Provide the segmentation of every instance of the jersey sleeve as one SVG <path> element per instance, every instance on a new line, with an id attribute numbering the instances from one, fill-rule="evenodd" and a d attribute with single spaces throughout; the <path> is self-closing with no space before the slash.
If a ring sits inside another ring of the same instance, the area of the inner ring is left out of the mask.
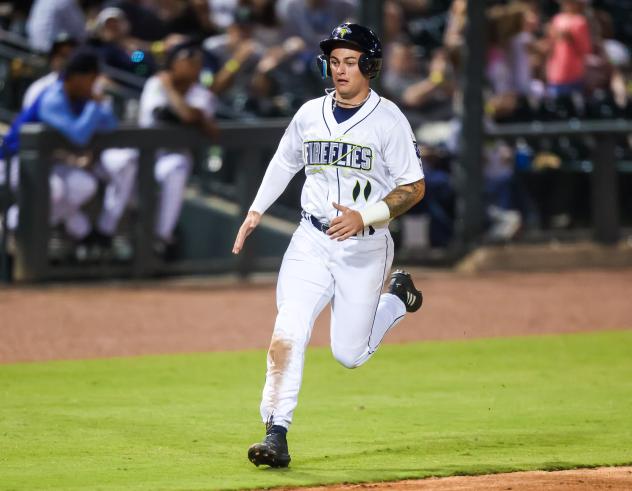
<path id="1" fill-rule="evenodd" d="M 272 159 L 269 164 L 257 194 L 250 209 L 258 212 L 262 214 L 275 202 L 285 189 L 294 175 L 304 167 L 302 152 L 302 140 L 299 127 L 299 113 L 297 113 L 287 128 Z"/>
<path id="2" fill-rule="evenodd" d="M 191 106 L 201 111 L 206 119 L 210 119 L 214 116 L 216 108 L 216 103 L 214 95 L 208 89 L 197 85 L 192 88 L 187 101 Z"/>
<path id="3" fill-rule="evenodd" d="M 413 132 L 408 122 L 402 114 L 388 134 L 387 132 L 384 148 L 384 160 L 391 176 L 397 186 L 407 184 L 418 181 L 424 177 L 420 151 Z"/>
<path id="4" fill-rule="evenodd" d="M 155 76 L 148 79 L 143 89 L 140 99 L 139 105 L 138 122 L 140 127 L 151 127 L 155 122 L 154 111 L 158 108 L 166 106 L 168 102 L 165 92 L 159 79 Z"/>
<path id="5" fill-rule="evenodd" d="M 102 106 L 94 101 L 87 102 L 82 111 L 78 116 L 74 114 L 68 105 L 64 96 L 59 90 L 46 92 L 43 96 L 39 110 L 39 115 L 42 121 L 60 132 L 73 143 L 80 146 L 85 146 L 97 131 L 113 129 L 117 123 L 113 115 L 109 115 Z"/>

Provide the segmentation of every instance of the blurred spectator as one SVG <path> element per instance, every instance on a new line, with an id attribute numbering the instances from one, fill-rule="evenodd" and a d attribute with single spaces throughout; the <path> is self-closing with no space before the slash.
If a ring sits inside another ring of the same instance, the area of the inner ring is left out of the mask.
<path id="1" fill-rule="evenodd" d="M 117 121 L 110 109 L 93 96 L 93 86 L 99 74 L 99 59 L 92 51 L 80 50 L 73 54 L 63 71 L 61 78 L 43 92 L 32 105 L 22 111 L 12 125 L 3 145 L 3 161 L 12 156 L 15 160 L 20 146 L 20 129 L 25 123 L 42 122 L 59 131 L 74 144 L 80 146 L 85 146 L 96 132 L 112 130 L 116 127 Z M 90 161 L 89 157 L 73 155 L 67 152 L 53 153 L 52 171 L 49 179 L 51 206 L 50 224 L 54 226 L 63 225 L 68 236 L 78 241 L 86 238 L 92 229 L 90 221 L 80 208 L 95 195 L 97 188 L 97 180 L 87 167 Z M 8 225 L 10 229 L 16 229 L 18 218 L 18 210 L 15 204 L 8 212 Z M 17 176 L 11 176 L 11 185 L 17 189 Z"/>
<path id="2" fill-rule="evenodd" d="M 401 35 L 385 47 L 389 54 L 385 57 L 385 64 L 381 78 L 384 94 L 410 110 L 419 111 L 419 116 L 423 121 L 432 120 L 447 120 L 452 116 L 453 96 L 456 85 L 451 62 L 447 56 L 447 51 L 442 48 L 436 49 L 429 63 L 423 63 L 420 49 L 410 41 L 406 35 Z"/>
<path id="3" fill-rule="evenodd" d="M 198 128 L 211 138 L 216 138 L 216 128 L 213 117 L 215 108 L 213 94 L 198 83 L 202 67 L 202 51 L 192 44 L 183 44 L 172 49 L 168 56 L 166 69 L 147 81 L 140 100 L 139 125 L 147 127 L 166 123 L 191 126 Z M 182 150 L 161 150 L 155 165 L 155 176 L 161 187 L 161 197 L 158 209 L 158 217 L 156 225 L 156 233 L 159 247 L 167 247 L 174 242 L 173 232 L 179 216 L 184 196 L 184 191 L 193 162 L 190 152 Z"/>
<path id="4" fill-rule="evenodd" d="M 49 52 L 54 41 L 60 33 L 65 33 L 79 41 L 83 41 L 86 36 L 86 20 L 82 8 L 82 0 L 35 0 L 30 12 L 26 27 L 29 38 L 30 45 L 35 49 L 45 53 Z"/>
<path id="5" fill-rule="evenodd" d="M 211 88 L 227 105 L 237 110 L 242 110 L 250 94 L 251 81 L 264 54 L 264 47 L 253 38 L 254 22 L 253 13 L 249 8 L 239 7 L 235 14 L 235 22 L 228 27 L 226 33 L 208 38 L 204 44 L 204 50 L 210 58 L 210 65 L 214 75 Z"/>
<path id="6" fill-rule="evenodd" d="M 250 84 L 249 96 L 246 102 L 245 109 L 259 116 L 270 117 L 291 116 L 307 98 L 323 90 L 322 77 L 314 72 L 311 58 L 304 58 L 305 44 L 301 38 L 295 36 L 290 38 L 281 44 L 268 49 L 257 65 Z"/>
<path id="7" fill-rule="evenodd" d="M 34 0 L 15 0 L 7 2 L 0 2 L 0 26 L 3 29 L 22 36 L 26 36 L 26 22 Z"/>
<path id="8" fill-rule="evenodd" d="M 323 90 L 325 85 L 320 74 L 315 69 L 313 54 L 307 48 L 303 39 L 297 35 L 287 37 L 277 17 L 276 0 L 240 0 L 239 4 L 252 12 L 253 26 L 252 36 L 264 49 L 264 53 L 257 65 L 250 84 L 249 96 L 244 107 L 250 113 L 263 117 L 291 116 L 303 102 Z"/>
<path id="9" fill-rule="evenodd" d="M 145 50 L 142 42 L 130 36 L 130 25 L 123 10 L 116 7 L 109 7 L 102 10 L 97 16 L 95 30 L 90 43 L 99 53 L 104 62 L 109 66 L 143 77 L 149 76 L 155 72 L 156 64 L 151 53 Z"/>
<path id="10" fill-rule="evenodd" d="M 197 128 L 211 138 L 216 138 L 216 128 L 214 120 L 215 104 L 213 94 L 199 83 L 203 59 L 202 51 L 196 44 L 184 43 L 171 49 L 168 55 L 165 69 L 147 80 L 140 99 L 139 126 L 146 127 L 165 125 L 183 125 Z M 164 149 L 158 151 L 155 167 L 155 178 L 159 182 L 161 193 L 158 209 L 155 233 L 156 237 L 155 246 L 156 252 L 163 257 L 173 251 L 175 244 L 174 232 L 183 202 L 186 184 L 193 165 L 192 153 L 185 149 Z M 106 165 L 115 167 L 123 162 L 138 161 L 138 151 L 133 149 L 114 149 L 103 153 L 102 160 Z"/>
<path id="11" fill-rule="evenodd" d="M 401 36 L 384 47 L 388 54 L 384 58 L 384 63 L 381 75 L 381 82 L 385 95 L 394 100 L 398 103 L 402 103 L 402 96 L 407 88 L 420 80 L 421 74 L 420 58 L 418 55 L 418 51 L 415 46 L 407 37 L 400 35 Z"/>
<path id="12" fill-rule="evenodd" d="M 605 52 L 612 69 L 612 77 L 611 86 L 615 101 L 620 108 L 625 108 L 632 100 L 632 67 L 630 49 L 618 41 L 613 39 L 608 39 L 604 41 Z"/>
<path id="13" fill-rule="evenodd" d="M 238 6 L 249 9 L 252 13 L 254 24 L 253 37 L 263 45 L 272 48 L 280 46 L 286 39 L 281 30 L 276 8 L 277 0 L 239 0 Z"/>
<path id="14" fill-rule="evenodd" d="M 529 100 L 533 87 L 530 60 L 531 43 L 533 43 L 532 33 L 534 17 L 538 14 L 533 7 L 529 8 L 523 3 L 505 5 L 499 5 L 492 8 L 488 11 L 488 42 L 486 70 L 487 79 L 491 89 L 491 94 L 487 101 L 486 110 L 487 114 L 497 121 L 507 121 L 528 120 L 531 115 Z"/>
<path id="15" fill-rule="evenodd" d="M 398 0 L 397 4 L 401 5 L 406 33 L 410 35 L 414 42 L 427 57 L 436 49 L 443 46 L 443 37 L 446 27 L 448 19 L 447 12 L 452 4 L 452 0 Z"/>
<path id="16" fill-rule="evenodd" d="M 170 2 L 169 5 L 172 5 L 173 11 L 167 24 L 167 28 L 170 33 L 177 33 L 185 35 L 189 38 L 198 42 L 204 41 L 204 39 L 217 33 L 218 29 L 214 24 L 211 17 L 210 5 L 208 0 L 185 0 L 177 2 Z"/>
<path id="17" fill-rule="evenodd" d="M 549 26 L 548 37 L 549 49 L 546 70 L 548 89 L 550 95 L 554 97 L 582 90 L 586 69 L 586 57 L 592 51 L 591 35 L 587 20 L 582 11 L 582 0 L 560 0 L 561 6 L 561 12 L 554 16 Z"/>
<path id="18" fill-rule="evenodd" d="M 121 9 L 124 13 L 129 23 L 130 27 L 129 33 L 132 37 L 140 39 L 144 41 L 158 41 L 163 39 L 169 34 L 167 25 L 157 14 L 154 10 L 147 8 L 142 0 L 110 0 L 104 3 L 106 7 L 115 7 Z"/>
<path id="19" fill-rule="evenodd" d="M 211 19 L 214 25 L 218 27 L 220 30 L 224 30 L 234 22 L 234 13 L 238 5 L 238 0 L 208 0 L 211 12 Z"/>
<path id="20" fill-rule="evenodd" d="M 463 45 L 465 24 L 466 24 L 466 16 L 467 0 L 453 0 L 449 13 L 447 25 L 445 31 L 444 31 L 443 44 L 445 48 L 451 51 L 459 51 Z"/>
<path id="21" fill-rule="evenodd" d="M 54 42 L 48 55 L 50 72 L 31 84 L 24 95 L 22 104 L 23 110 L 31 106 L 43 91 L 59 79 L 60 73 L 67 61 L 78 44 L 74 38 L 70 37 L 64 33 L 60 33 L 57 37 Z"/>
<path id="22" fill-rule="evenodd" d="M 384 54 L 388 55 L 388 46 L 402 36 L 404 29 L 404 12 L 400 3 L 396 0 L 385 0 L 383 7 L 384 18 L 383 27 L 382 44 L 384 48 Z M 385 60 L 387 60 L 388 56 L 384 56 Z"/>
<path id="23" fill-rule="evenodd" d="M 490 223 L 487 232 L 487 238 L 492 241 L 502 241 L 512 239 L 518 232 L 522 224 L 521 214 L 517 210 L 517 204 L 515 195 L 514 172 L 514 155 L 513 148 L 503 141 L 497 141 L 492 145 L 487 147 L 485 165 L 483 170 L 485 199 L 487 208 L 487 215 Z"/>
<path id="24" fill-rule="evenodd" d="M 320 41 L 328 36 L 333 26 L 339 25 L 341 22 L 354 20 L 358 3 L 354 0 L 278 0 L 277 12 L 282 25 L 282 32 L 286 38 L 297 36 L 303 39 L 305 45 L 313 49 L 318 46 Z"/>
<path id="25" fill-rule="evenodd" d="M 430 247 L 435 248 L 448 246 L 453 237 L 454 231 L 455 205 L 456 194 L 450 170 L 452 157 L 445 145 L 424 145 L 422 155 L 424 166 L 426 193 L 424 199 L 409 212 L 402 217 L 402 247 L 410 249 Z"/>
<path id="26" fill-rule="evenodd" d="M 406 107 L 417 109 L 425 109 L 432 106 L 442 105 L 444 110 L 449 110 L 452 104 L 452 99 L 456 86 L 452 64 L 445 49 L 436 49 L 429 66 L 427 78 L 411 85 L 404 90 L 402 97 L 402 101 Z"/>
<path id="27" fill-rule="evenodd" d="M 515 35 L 510 41 L 509 52 L 510 61 L 514 75 L 514 86 L 517 93 L 538 100 L 543 96 L 544 92 L 542 88 L 543 84 L 538 79 L 538 66 L 543 65 L 543 61 L 537 48 L 537 41 L 541 25 L 541 19 L 538 1 L 531 0 L 522 3 L 520 32 Z"/>

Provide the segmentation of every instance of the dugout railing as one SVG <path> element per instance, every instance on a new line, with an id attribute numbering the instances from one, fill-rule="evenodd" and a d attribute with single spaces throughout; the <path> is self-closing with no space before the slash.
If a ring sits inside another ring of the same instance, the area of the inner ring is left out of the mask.
<path id="1" fill-rule="evenodd" d="M 57 132 L 37 124 L 23 126 L 20 154 L 20 188 L 16 196 L 20 211 L 20 218 L 15 237 L 16 244 L 13 271 L 14 279 L 30 282 L 51 279 L 81 279 L 97 277 L 149 277 L 162 274 L 187 274 L 237 272 L 243 275 L 259 269 L 271 269 L 281 258 L 257 255 L 256 240 L 238 256 L 219 258 L 215 260 L 167 263 L 159 260 L 152 248 L 157 187 L 154 177 L 155 151 L 159 148 L 187 148 L 194 154 L 203 154 L 214 143 L 197 131 L 179 127 L 143 129 L 134 127 L 123 128 L 110 133 L 97 135 L 87 148 L 96 156 L 105 148 L 137 148 L 140 154 L 137 181 L 137 196 L 131 235 L 134 252 L 130 262 L 123 264 L 90 264 L 76 265 L 52 264 L 47 254 L 50 234 L 49 174 L 53 149 L 78 150 Z M 232 156 L 224 165 L 231 167 L 234 183 L 231 187 L 231 198 L 239 210 L 233 217 L 233 226 L 217 232 L 234 236 L 256 192 L 259 180 L 270 154 L 276 147 L 287 124 L 287 120 L 259 120 L 251 122 L 224 122 L 220 126 L 222 150 Z"/>
<path id="2" fill-rule="evenodd" d="M 632 121 L 624 119 L 615 120 L 573 120 L 561 122 L 543 122 L 492 124 L 485 128 L 484 135 L 486 139 L 500 139 L 514 142 L 518 139 L 534 140 L 540 138 L 556 138 L 562 136 L 574 138 L 594 137 L 591 159 L 585 162 L 590 173 L 590 185 L 592 229 L 593 239 L 599 243 L 609 245 L 617 243 L 621 235 L 621 219 L 619 205 L 619 173 L 622 162 L 618 162 L 615 155 L 615 143 L 618 136 L 632 134 Z"/>

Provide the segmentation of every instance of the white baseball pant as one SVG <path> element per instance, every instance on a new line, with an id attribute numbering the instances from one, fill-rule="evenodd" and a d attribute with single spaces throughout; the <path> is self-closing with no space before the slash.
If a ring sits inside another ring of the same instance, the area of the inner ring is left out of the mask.
<path id="1" fill-rule="evenodd" d="M 100 232 L 106 235 L 112 236 L 116 230 L 120 220 L 129 202 L 133 192 L 138 168 L 137 151 L 125 148 L 112 148 L 103 151 L 96 171 L 106 182 L 102 210 L 97 222 L 97 227 Z"/>
<path id="2" fill-rule="evenodd" d="M 167 152 L 159 152 L 155 163 L 154 172 L 155 178 L 160 185 L 160 200 L 158 206 L 155 230 L 156 236 L 168 242 L 171 238 L 181 211 L 186 185 L 192 166 L 192 157 L 186 153 Z M 106 189 L 106 201 L 104 205 L 104 218 L 98 222 L 103 231 L 112 226 L 112 220 L 116 217 L 117 222 L 123 211 L 131 193 L 138 166 L 139 153 L 137 149 L 122 148 L 120 149 L 109 149 L 102 154 L 101 161 L 105 172 L 120 177 L 113 180 L 113 187 L 110 201 Z"/>
<path id="3" fill-rule="evenodd" d="M 89 172 L 76 167 L 57 162 L 53 164 L 49 178 L 50 194 L 50 222 L 52 226 L 63 224 L 68 235 L 74 239 L 80 240 L 89 234 L 91 229 L 90 219 L 81 211 L 81 207 L 93 197 L 97 190 L 97 178 Z M 19 218 L 19 210 L 17 205 L 12 205 L 7 214 L 7 225 L 10 230 L 16 230 Z M 12 189 L 17 190 L 19 182 L 19 158 L 14 157 L 10 179 Z M 5 181 L 7 172 L 5 162 L 1 161 L 0 183 Z"/>
<path id="4" fill-rule="evenodd" d="M 393 258 L 393 241 L 388 231 L 361 238 L 352 238 L 338 242 L 317 229 L 304 218 L 293 236 L 283 259 L 277 283 L 277 316 L 267 360 L 267 373 L 260 410 L 263 421 L 289 428 L 301 385 L 305 354 L 315 319 L 326 305 L 331 301 L 331 315 L 330 336 L 333 356 L 345 367 L 354 368 L 363 364 L 374 354 L 387 331 L 399 322 L 406 312 L 403 302 L 393 294 L 381 294 L 384 283 L 389 274 Z"/>
<path id="5" fill-rule="evenodd" d="M 155 166 L 155 177 L 161 186 L 161 196 L 158 208 L 158 212 L 156 226 L 156 235 L 163 240 L 168 241 L 172 239 L 173 232 L 179 218 L 184 198 L 184 194 L 188 178 L 192 168 L 192 159 L 190 155 L 186 153 L 163 153 L 159 154 Z"/>

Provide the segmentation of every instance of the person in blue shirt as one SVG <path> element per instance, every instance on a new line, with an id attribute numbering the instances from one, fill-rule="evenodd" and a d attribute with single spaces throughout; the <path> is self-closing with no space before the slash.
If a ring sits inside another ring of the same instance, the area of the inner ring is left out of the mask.
<path id="1" fill-rule="evenodd" d="M 20 146 L 20 130 L 23 125 L 29 123 L 43 123 L 55 129 L 61 133 L 76 146 L 85 146 L 96 132 L 114 130 L 118 123 L 111 109 L 101 102 L 100 98 L 93 95 L 93 86 L 100 72 L 98 56 L 92 51 L 80 48 L 72 55 L 58 80 L 40 94 L 33 103 L 22 111 L 13 123 L 3 143 L 0 155 L 3 164 L 0 168 L 6 168 L 6 162 L 10 161 L 14 163 L 10 178 L 11 186 L 15 189 L 18 185 L 17 157 Z M 93 197 L 97 190 L 97 179 L 91 170 L 83 163 L 86 159 L 75 158 L 67 152 L 61 157 L 53 156 L 51 173 L 49 179 L 50 186 L 51 210 L 50 222 L 53 226 L 63 224 L 69 237 L 76 240 L 81 240 L 88 236 L 92 228 L 89 218 L 81 211 L 81 207 Z M 8 228 L 13 229 L 17 226 L 18 216 L 17 206 L 13 206 L 9 211 L 7 218 Z M 0 181 L 6 178 L 7 171 L 0 173 Z"/>

